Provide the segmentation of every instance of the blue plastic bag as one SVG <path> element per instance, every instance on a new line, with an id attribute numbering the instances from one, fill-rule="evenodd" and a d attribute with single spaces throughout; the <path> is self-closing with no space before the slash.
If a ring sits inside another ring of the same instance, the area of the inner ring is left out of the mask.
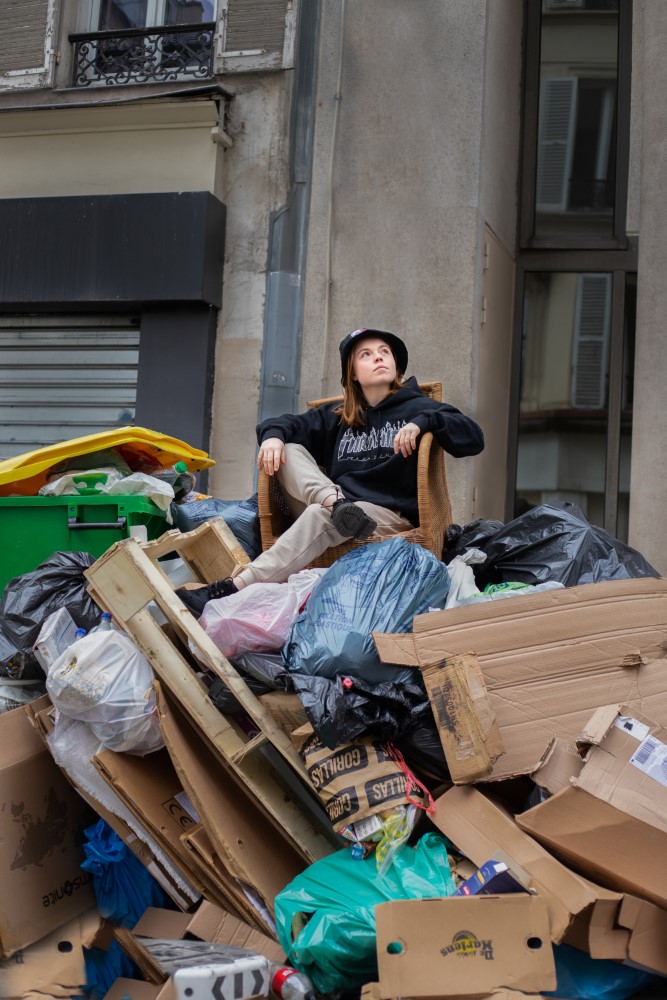
<path id="1" fill-rule="evenodd" d="M 104 820 L 100 820 L 84 831 L 86 839 L 83 846 L 85 858 L 80 867 L 93 875 L 93 886 L 99 910 L 102 916 L 121 927 L 133 927 L 148 906 L 165 907 L 171 908 L 171 904 L 154 878 L 141 862 L 126 846 Z"/>
<path id="2" fill-rule="evenodd" d="M 286 954 L 286 963 L 309 975 L 318 993 L 326 993 L 340 989 L 352 989 L 377 979 L 375 905 L 392 900 L 431 898 L 453 895 L 455 888 L 448 861 L 446 841 L 440 834 L 430 833 L 422 837 L 415 848 L 406 846 L 398 848 L 391 865 L 382 877 L 378 873 L 374 855 L 362 861 L 354 860 L 348 848 L 317 861 L 293 880 L 275 899 L 276 922 L 280 943 Z"/>
<path id="3" fill-rule="evenodd" d="M 212 497 L 179 504 L 173 503 L 170 507 L 175 527 L 184 532 L 193 530 L 213 518 L 222 516 L 225 521 L 251 560 L 255 559 L 262 551 L 262 547 L 258 511 L 257 494 L 247 500 L 235 501 L 224 501 Z"/>
<path id="4" fill-rule="evenodd" d="M 547 997 L 562 998 L 569 1000 L 625 1000 L 635 995 L 638 990 L 662 984 L 667 988 L 667 979 L 660 976 L 613 961 L 593 959 L 587 954 L 567 945 L 556 945 L 554 949 L 557 978 L 557 990 L 543 994 Z"/>
<path id="5" fill-rule="evenodd" d="M 380 663 L 370 632 L 404 633 L 411 631 L 413 618 L 434 608 L 443 609 L 450 585 L 447 568 L 426 549 L 397 536 L 384 542 L 370 544 L 348 552 L 336 561 L 313 591 L 304 611 L 295 621 L 283 650 L 283 655 L 290 672 L 333 678 L 341 674 L 359 678 L 371 685 L 387 682 L 415 682 L 415 670 Z"/>
<path id="6" fill-rule="evenodd" d="M 101 1000 L 110 989 L 117 978 L 139 978 L 140 973 L 138 969 L 122 950 L 117 940 L 113 939 L 106 950 L 98 948 L 83 948 L 86 976 L 87 995 L 95 1000 Z"/>

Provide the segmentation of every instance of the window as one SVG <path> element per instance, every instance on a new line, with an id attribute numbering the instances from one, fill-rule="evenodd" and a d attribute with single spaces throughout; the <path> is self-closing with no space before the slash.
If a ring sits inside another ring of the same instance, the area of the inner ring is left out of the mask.
<path id="1" fill-rule="evenodd" d="M 216 15 L 216 0 L 90 0 L 88 33 L 69 36 L 75 47 L 73 85 L 78 86 L 123 84 L 209 78 L 213 75 L 213 43 Z"/>
<path id="2" fill-rule="evenodd" d="M 216 14 L 216 0 L 94 0 L 91 6 L 90 31 L 114 31 L 120 29 L 142 28 L 171 25 L 199 24 L 214 21 Z"/>
<path id="3" fill-rule="evenodd" d="M 575 501 L 591 520 L 620 538 L 627 539 L 632 411 L 636 245 L 625 233 L 629 123 L 631 4 L 623 0 L 579 0 L 575 2 L 527 0 L 521 204 L 516 330 L 517 340 L 513 407 L 514 472 L 509 505 L 514 514 L 544 502 Z"/>

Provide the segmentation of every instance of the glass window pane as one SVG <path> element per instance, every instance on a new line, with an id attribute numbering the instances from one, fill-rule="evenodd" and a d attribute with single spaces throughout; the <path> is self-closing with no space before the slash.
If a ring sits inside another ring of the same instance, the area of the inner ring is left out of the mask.
<path id="1" fill-rule="evenodd" d="M 102 0 L 100 7 L 99 30 L 119 30 L 146 27 L 146 21 L 148 0 Z"/>
<path id="2" fill-rule="evenodd" d="M 570 2 L 542 1 L 540 65 L 540 83 L 535 218 L 535 236 L 540 237 L 613 237 L 614 210 L 618 51 L 618 0 L 574 0 Z"/>
<path id="3" fill-rule="evenodd" d="M 516 492 L 516 514 L 538 504 L 568 500 L 576 502 L 593 523 L 603 525 L 607 450 L 609 354 L 611 319 L 612 275 L 608 273 L 533 272 L 526 275 L 523 309 L 522 358 Z"/>
<path id="4" fill-rule="evenodd" d="M 215 20 L 216 7 L 215 0 L 166 0 L 164 25 L 193 24 L 211 22 Z"/>

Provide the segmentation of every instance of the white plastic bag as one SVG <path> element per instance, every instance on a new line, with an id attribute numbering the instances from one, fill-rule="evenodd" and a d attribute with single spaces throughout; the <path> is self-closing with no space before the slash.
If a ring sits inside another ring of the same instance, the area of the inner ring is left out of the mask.
<path id="1" fill-rule="evenodd" d="M 104 746 L 112 750 L 141 755 L 157 750 L 164 745 L 159 726 L 152 683 L 154 675 L 150 664 L 128 636 L 114 630 L 91 633 L 75 641 L 51 666 L 46 682 L 47 691 L 56 707 L 69 718 L 85 722 Z"/>
<path id="2" fill-rule="evenodd" d="M 445 606 L 446 609 L 458 606 L 462 600 L 477 595 L 481 593 L 475 582 L 472 566 L 482 564 L 486 559 L 486 555 L 479 549 L 471 548 L 453 559 L 447 566 L 450 578 L 450 585 Z"/>
<path id="3" fill-rule="evenodd" d="M 275 652 L 281 649 L 289 633 L 291 625 L 302 609 L 315 586 L 327 571 L 326 569 L 307 569 L 290 576 L 286 583 L 256 583 L 242 589 L 236 594 L 208 602 L 200 619 L 199 623 L 217 646 L 229 658 L 245 652 Z"/>

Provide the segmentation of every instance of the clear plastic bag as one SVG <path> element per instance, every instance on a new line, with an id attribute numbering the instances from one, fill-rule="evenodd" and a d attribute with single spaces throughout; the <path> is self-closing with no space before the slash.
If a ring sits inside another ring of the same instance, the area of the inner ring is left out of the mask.
<path id="1" fill-rule="evenodd" d="M 200 624 L 209 636 L 228 658 L 247 652 L 274 652 L 280 650 L 286 639 L 293 623 L 304 606 L 313 589 L 327 571 L 323 569 L 309 569 L 290 576 L 286 583 L 255 583 L 230 596 L 208 602 L 200 619 Z"/>
<path id="2" fill-rule="evenodd" d="M 70 718 L 87 723 L 94 734 L 107 749 L 141 755 L 160 749 L 164 744 L 159 726 L 154 693 L 152 689 L 153 671 L 149 663 L 129 637 L 116 630 L 91 633 L 75 641 L 52 665 L 46 683 L 47 691 L 57 708 Z"/>

